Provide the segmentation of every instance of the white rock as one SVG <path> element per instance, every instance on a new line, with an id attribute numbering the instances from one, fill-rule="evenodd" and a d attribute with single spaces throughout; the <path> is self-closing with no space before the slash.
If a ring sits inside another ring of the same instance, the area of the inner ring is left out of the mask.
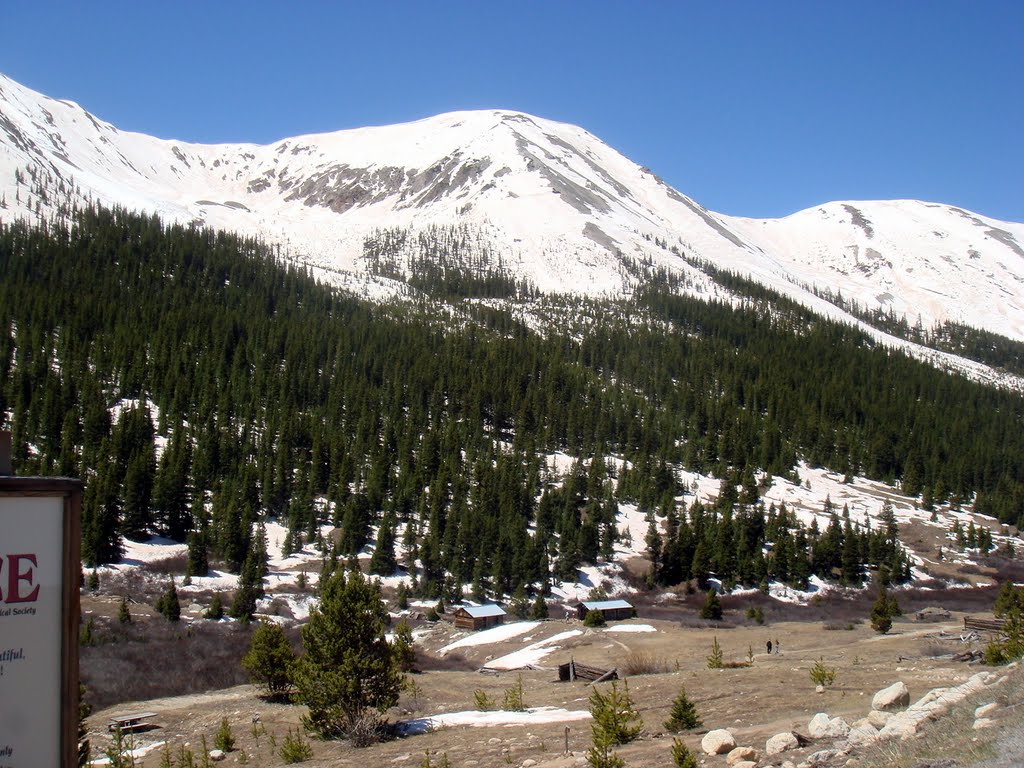
<path id="1" fill-rule="evenodd" d="M 745 760 L 733 764 L 733 768 L 757 768 L 757 763 L 754 761 Z"/>
<path id="2" fill-rule="evenodd" d="M 810 754 L 805 762 L 810 766 L 816 766 L 830 763 L 835 758 L 840 755 L 840 751 L 827 749 Z"/>
<path id="3" fill-rule="evenodd" d="M 735 738 L 729 731 L 722 729 L 717 729 L 711 731 L 704 736 L 701 742 L 701 747 L 704 752 L 709 755 L 723 754 L 732 751 L 736 746 Z"/>
<path id="4" fill-rule="evenodd" d="M 825 687 L 820 684 L 815 687 L 815 692 L 819 694 L 823 694 L 825 691 Z"/>
<path id="5" fill-rule="evenodd" d="M 841 718 L 830 718 L 827 713 L 818 713 L 811 720 L 808 725 L 808 732 L 811 737 L 817 739 L 840 739 L 845 738 L 850 731 L 850 726 Z"/>
<path id="6" fill-rule="evenodd" d="M 757 751 L 751 747 L 738 746 L 728 753 L 727 758 L 727 764 L 733 766 L 745 761 L 756 761 L 758 756 Z"/>
<path id="7" fill-rule="evenodd" d="M 209 756 L 211 760 L 216 761 L 222 761 L 226 759 L 226 755 L 223 751 L 218 749 L 214 749 L 209 752 Z"/>
<path id="8" fill-rule="evenodd" d="M 974 714 L 975 718 L 984 718 L 996 711 L 999 707 L 999 703 L 991 703 L 977 707 Z"/>
<path id="9" fill-rule="evenodd" d="M 531 758 L 522 761 L 521 768 L 532 768 L 538 765 L 537 761 Z"/>
<path id="10" fill-rule="evenodd" d="M 868 712 L 867 721 L 876 728 L 880 729 L 884 727 L 892 717 L 892 713 L 875 710 Z"/>
<path id="11" fill-rule="evenodd" d="M 980 718 L 974 721 L 973 728 L 975 730 L 979 730 L 991 727 L 995 724 L 994 720 L 987 718 Z"/>
<path id="12" fill-rule="evenodd" d="M 872 709 L 885 711 L 896 709 L 907 706 L 910 701 L 910 695 L 907 686 L 901 681 L 900 681 L 876 693 L 872 700 Z"/>
<path id="13" fill-rule="evenodd" d="M 767 740 L 765 751 L 767 755 L 773 755 L 799 747 L 799 743 L 795 735 L 791 732 L 783 732 L 776 735 Z"/>

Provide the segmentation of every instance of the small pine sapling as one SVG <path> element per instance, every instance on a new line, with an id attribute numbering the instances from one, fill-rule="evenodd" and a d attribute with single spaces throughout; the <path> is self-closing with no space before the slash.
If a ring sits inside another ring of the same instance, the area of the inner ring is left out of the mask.
<path id="1" fill-rule="evenodd" d="M 220 724 L 218 731 L 214 738 L 214 747 L 224 752 L 229 752 L 233 751 L 235 744 L 235 740 L 231 730 L 230 725 L 226 717 L 223 717 Z"/>
<path id="2" fill-rule="evenodd" d="M 714 636 L 711 652 L 707 659 L 707 665 L 709 669 L 722 669 L 724 665 L 724 655 L 716 636 Z"/>
<path id="3" fill-rule="evenodd" d="M 696 711 L 696 707 L 686 693 L 685 688 L 681 687 L 679 693 L 673 702 L 668 720 L 663 724 L 666 729 L 673 732 L 680 732 L 700 727 L 702 722 Z"/>
<path id="4" fill-rule="evenodd" d="M 823 656 L 819 658 L 812 667 L 809 672 L 812 682 L 823 687 L 830 687 L 834 682 L 836 674 L 835 668 L 827 666 L 823 660 Z"/>
<path id="5" fill-rule="evenodd" d="M 697 768 L 698 764 L 696 757 L 680 739 L 674 737 L 671 749 L 672 762 L 675 768 Z"/>

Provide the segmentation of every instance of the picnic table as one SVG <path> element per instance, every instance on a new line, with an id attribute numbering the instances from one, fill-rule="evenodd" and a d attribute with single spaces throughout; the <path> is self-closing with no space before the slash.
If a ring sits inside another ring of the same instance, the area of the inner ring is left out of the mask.
<path id="1" fill-rule="evenodd" d="M 117 730 L 126 731 L 133 731 L 138 729 L 152 726 L 152 723 L 146 722 L 158 714 L 154 712 L 143 712 L 110 717 L 108 724 L 108 731 L 112 732 Z"/>

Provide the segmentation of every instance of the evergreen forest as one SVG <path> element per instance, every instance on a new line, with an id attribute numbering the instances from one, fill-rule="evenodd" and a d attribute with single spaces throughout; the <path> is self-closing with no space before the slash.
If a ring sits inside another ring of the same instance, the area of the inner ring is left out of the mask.
<path id="1" fill-rule="evenodd" d="M 73 224 L 0 224 L 0 427 L 13 431 L 15 472 L 84 477 L 83 556 L 90 565 L 118 560 L 123 539 L 142 540 L 154 533 L 189 543 L 191 572 L 200 576 L 213 561 L 236 573 L 260 558 L 263 522 L 277 519 L 288 527 L 287 549 L 324 539 L 324 525 L 336 526 L 332 549 L 343 556 L 371 550 L 370 572 L 387 575 L 404 568 L 416 594 L 456 598 L 467 583 L 478 598 L 548 591 L 554 579 L 573 579 L 578 566 L 608 560 L 618 538 L 617 503 L 635 502 L 652 520 L 647 542 L 656 581 L 760 585 L 770 578 L 800 585 L 813 575 L 859 584 L 877 567 L 889 581 L 910 576 L 890 513 L 876 531 L 854 524 L 837 509 L 824 530 L 804 527 L 784 508 L 764 508 L 757 495 L 763 474 L 791 476 L 798 461 L 899 484 L 925 506 L 968 503 L 1006 523 L 1024 525 L 1024 398 L 917 361 L 734 275 L 715 276 L 740 299 L 727 304 L 678 294 L 658 279 L 630 300 L 598 302 L 543 296 L 507 277 L 495 256 L 483 260 L 483 278 L 474 280 L 443 255 L 458 233 L 440 232 L 419 251 L 443 256 L 415 264 L 416 299 L 374 305 L 332 289 L 256 241 L 116 210 L 79 210 Z M 722 490 L 714 503 L 684 505 L 679 467 L 720 477 Z M 578 458 L 566 478 L 552 478 L 543 458 L 556 450 Z M 386 273 L 391 246 L 378 242 L 379 271 Z M 527 324 L 525 316 L 572 319 Z"/>

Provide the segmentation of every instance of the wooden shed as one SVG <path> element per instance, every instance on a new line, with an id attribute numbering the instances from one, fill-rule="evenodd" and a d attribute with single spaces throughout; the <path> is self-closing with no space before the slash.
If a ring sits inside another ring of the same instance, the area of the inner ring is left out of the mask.
<path id="1" fill-rule="evenodd" d="M 490 628 L 504 623 L 504 619 L 507 614 L 504 609 L 495 604 L 478 606 L 459 606 L 453 609 L 454 624 L 457 628 L 473 630 L 473 631 Z"/>
<path id="2" fill-rule="evenodd" d="M 576 609 L 577 618 L 583 621 L 590 610 L 599 610 L 607 621 L 627 619 L 635 616 L 636 612 L 634 606 L 625 600 L 608 600 L 606 601 L 584 601 L 579 604 Z"/>

